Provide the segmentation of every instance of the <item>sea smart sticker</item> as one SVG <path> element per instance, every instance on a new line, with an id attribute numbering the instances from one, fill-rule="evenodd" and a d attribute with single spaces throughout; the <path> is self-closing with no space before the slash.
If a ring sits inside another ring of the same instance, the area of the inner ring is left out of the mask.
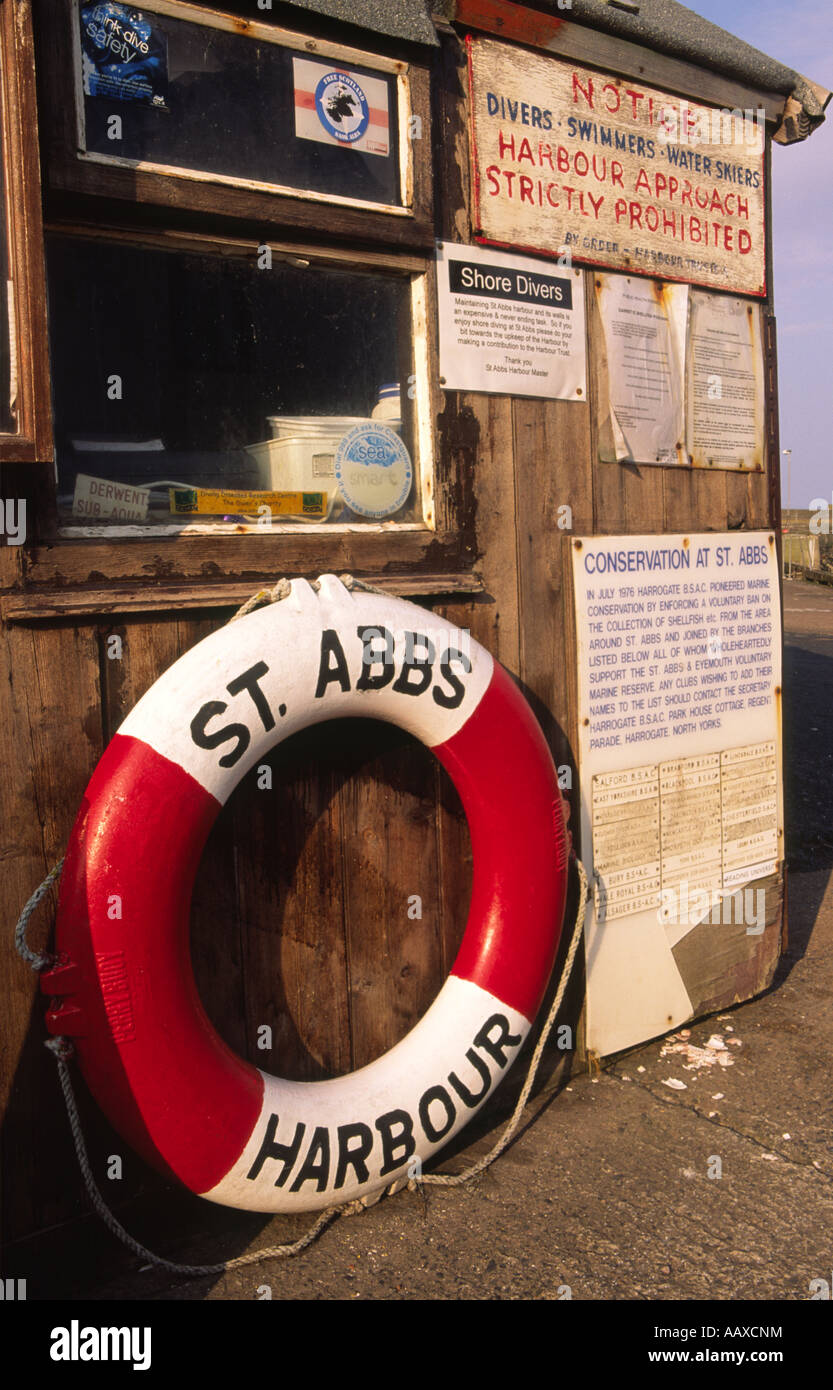
<path id="1" fill-rule="evenodd" d="M 369 422 L 355 427 L 344 436 L 339 445 L 335 460 L 335 474 L 344 500 L 355 513 L 372 519 L 383 519 L 399 511 L 410 493 L 413 479 L 412 463 L 406 447 L 394 430 L 379 422 Z"/>
<path id="2" fill-rule="evenodd" d="M 384 80 L 354 71 L 304 59 L 293 58 L 295 112 L 295 132 L 297 137 L 386 157 L 390 154 L 390 124 L 388 87 Z"/>
<path id="3" fill-rule="evenodd" d="M 85 5 L 79 9 L 83 89 L 86 96 L 141 103 L 162 109 L 166 108 L 168 83 L 167 41 L 164 35 L 153 27 L 146 12 L 109 0 Z"/>

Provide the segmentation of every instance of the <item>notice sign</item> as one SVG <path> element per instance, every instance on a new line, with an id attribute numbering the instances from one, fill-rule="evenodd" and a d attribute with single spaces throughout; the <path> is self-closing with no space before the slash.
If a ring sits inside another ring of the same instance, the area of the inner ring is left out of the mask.
<path id="1" fill-rule="evenodd" d="M 684 436 L 684 371 L 688 286 L 668 285 L 623 275 L 595 274 L 594 289 L 603 328 L 608 373 L 609 423 L 600 440 L 601 456 L 655 464 L 671 464 L 685 461 Z"/>
<path id="2" fill-rule="evenodd" d="M 440 372 L 444 385 L 451 389 L 551 398 L 586 400 L 585 320 L 582 271 L 451 243 L 437 244 L 440 344 Z"/>
<path id="3" fill-rule="evenodd" d="M 295 133 L 298 138 L 307 139 L 375 155 L 386 156 L 390 153 L 390 124 L 388 104 L 388 88 L 384 80 L 327 64 L 293 57 L 295 112 Z"/>
<path id="4" fill-rule="evenodd" d="M 764 120 L 757 111 L 725 110 L 702 106 L 642 85 L 493 40 L 469 38 L 477 239 L 554 256 L 567 247 L 575 260 L 747 294 L 765 294 Z"/>
<path id="5" fill-rule="evenodd" d="M 689 904 L 700 890 L 729 892 L 746 882 L 774 872 L 778 861 L 777 744 L 771 740 L 710 755 L 673 759 L 620 772 L 596 774 L 592 780 L 593 858 L 600 920 L 629 917 L 647 907 L 660 909 L 660 919 L 672 924 L 673 945 L 683 935 L 678 917 L 665 904 L 662 891 L 684 889 Z"/>
<path id="6" fill-rule="evenodd" d="M 783 856 L 780 721 L 780 623 L 778 568 L 772 532 L 594 538 L 572 542 L 578 645 L 582 842 L 594 899 L 588 935 L 588 1045 L 603 1056 L 656 1035 L 692 1016 L 693 1006 L 673 951 L 680 941 L 740 888 L 775 872 Z M 764 931 L 757 914 L 739 933 L 739 951 L 746 950 L 744 933 Z"/>
<path id="7" fill-rule="evenodd" d="M 688 445 L 692 466 L 759 471 L 763 470 L 764 446 L 764 370 L 760 307 L 738 299 L 691 291 L 686 384 Z"/>

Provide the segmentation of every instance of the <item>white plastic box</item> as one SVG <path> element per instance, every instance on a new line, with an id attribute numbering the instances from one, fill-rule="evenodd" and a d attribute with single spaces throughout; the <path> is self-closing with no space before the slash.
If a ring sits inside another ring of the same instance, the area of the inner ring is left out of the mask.
<path id="1" fill-rule="evenodd" d="M 341 438 L 357 425 L 374 423 L 367 417 L 316 416 L 308 417 L 270 416 L 267 421 L 274 438 L 248 446 L 247 451 L 256 461 L 259 475 L 258 485 L 261 489 L 279 491 L 326 491 L 331 502 L 337 490 L 335 478 L 335 457 Z M 397 430 L 400 426 L 400 421 L 388 420 L 387 424 Z"/>
<path id="2" fill-rule="evenodd" d="M 308 416 L 300 417 L 275 415 L 266 417 L 272 438 L 327 436 L 335 432 L 340 438 L 356 425 L 365 422 L 366 417 L 328 416 Z"/>
<path id="3" fill-rule="evenodd" d="M 289 436 L 270 440 L 249 446 L 247 451 L 255 460 L 258 468 L 260 488 L 271 491 L 326 491 L 331 496 L 336 489 L 335 472 L 335 453 L 344 432 L 340 430 L 329 434 L 302 436 Z"/>

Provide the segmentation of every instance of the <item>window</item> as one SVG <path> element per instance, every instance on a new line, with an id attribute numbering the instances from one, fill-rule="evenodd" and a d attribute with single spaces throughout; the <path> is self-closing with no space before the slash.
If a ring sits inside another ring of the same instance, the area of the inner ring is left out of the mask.
<path id="1" fill-rule="evenodd" d="M 50 184 L 57 189 L 144 204 L 319 231 L 327 209 L 340 208 L 332 235 L 430 249 L 432 234 L 428 67 L 384 53 L 371 53 L 203 7 L 162 0 L 137 7 L 112 0 L 39 0 L 39 65 L 49 142 Z"/>
<path id="2" fill-rule="evenodd" d="M 78 21 L 75 38 L 80 152 L 87 159 L 182 174 L 207 175 L 227 183 L 324 194 L 329 200 L 403 208 L 405 191 L 399 168 L 399 64 L 391 60 L 373 69 L 366 58 L 343 51 L 339 57 L 311 56 L 304 39 L 254 26 L 258 36 L 242 36 L 220 16 L 202 16 L 199 25 L 181 17 L 182 7 L 174 5 L 137 9 L 127 5 L 75 0 Z M 402 100 L 407 101 L 407 85 L 402 78 Z"/>
<path id="3" fill-rule="evenodd" d="M 49 401 L 41 226 L 41 199 L 34 88 L 34 71 L 28 9 L 0 0 L 0 461 L 25 462 L 50 457 Z"/>
<path id="4" fill-rule="evenodd" d="M 59 512 L 67 525 L 138 523 L 178 531 L 208 524 L 234 529 L 275 524 L 424 524 L 416 410 L 417 384 L 426 370 L 416 359 L 411 318 L 425 276 L 358 266 L 348 257 L 240 243 L 201 246 L 197 238 L 171 246 L 171 238 L 118 239 L 51 233 L 47 245 Z"/>
<path id="5" fill-rule="evenodd" d="M 40 36 L 53 217 L 47 228 L 47 263 L 59 526 L 63 536 L 255 532 L 267 530 L 425 530 L 433 527 L 432 420 L 425 326 L 433 241 L 426 69 L 387 53 L 370 53 L 172 0 L 154 0 L 140 8 L 110 0 L 40 0 Z"/>

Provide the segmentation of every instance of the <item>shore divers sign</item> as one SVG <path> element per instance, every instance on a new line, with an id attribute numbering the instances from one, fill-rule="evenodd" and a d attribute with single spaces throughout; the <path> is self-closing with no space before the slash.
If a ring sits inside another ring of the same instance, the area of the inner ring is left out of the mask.
<path id="1" fill-rule="evenodd" d="M 468 39 L 477 240 L 558 257 L 568 248 L 574 260 L 746 294 L 765 294 L 764 116 L 752 109 L 731 111 L 702 106 L 625 79 L 486 39 Z"/>
<path id="2" fill-rule="evenodd" d="M 437 250 L 441 376 L 447 389 L 586 401 L 585 314 L 581 270 L 473 247 L 439 242 Z"/>

